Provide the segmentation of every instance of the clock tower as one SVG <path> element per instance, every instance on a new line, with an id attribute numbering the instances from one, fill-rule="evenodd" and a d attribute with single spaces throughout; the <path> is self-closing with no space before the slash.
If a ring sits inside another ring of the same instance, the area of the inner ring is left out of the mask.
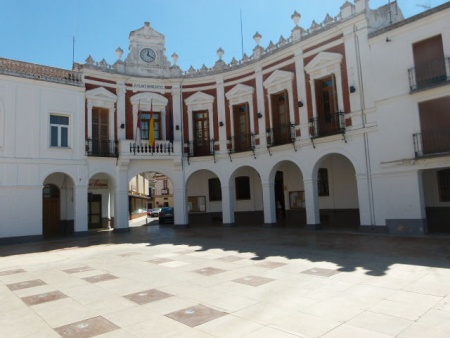
<path id="1" fill-rule="evenodd" d="M 134 75 L 149 76 L 160 76 L 164 77 L 170 75 L 170 69 L 171 65 L 166 56 L 165 41 L 164 35 L 158 32 L 151 27 L 149 22 L 145 22 L 143 27 L 130 33 L 129 38 L 130 43 L 129 50 L 130 52 L 124 62 L 127 72 Z"/>

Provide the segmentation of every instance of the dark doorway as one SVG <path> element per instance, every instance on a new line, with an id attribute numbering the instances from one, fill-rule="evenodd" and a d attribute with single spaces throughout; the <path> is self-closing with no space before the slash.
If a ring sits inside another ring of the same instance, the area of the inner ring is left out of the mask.
<path id="1" fill-rule="evenodd" d="M 275 190 L 276 214 L 276 219 L 280 221 L 285 219 L 285 209 L 284 188 L 284 181 L 283 172 L 279 171 L 277 171 L 275 178 Z"/>
<path id="2" fill-rule="evenodd" d="M 88 229 L 95 229 L 102 228 L 102 211 L 101 213 L 102 207 L 102 196 L 99 194 L 95 194 L 89 193 L 88 196 Z"/>
<path id="3" fill-rule="evenodd" d="M 43 235 L 56 235 L 61 234 L 60 207 L 60 193 L 59 189 L 56 185 L 50 184 L 46 184 L 43 189 Z"/>

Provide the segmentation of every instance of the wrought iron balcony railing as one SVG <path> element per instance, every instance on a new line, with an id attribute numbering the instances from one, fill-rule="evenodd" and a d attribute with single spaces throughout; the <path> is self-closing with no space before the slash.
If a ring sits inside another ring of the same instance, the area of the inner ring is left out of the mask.
<path id="1" fill-rule="evenodd" d="M 206 140 L 197 140 L 189 141 L 188 144 L 188 148 L 186 151 L 189 157 L 211 156 L 215 155 L 214 143 L 214 139 L 208 139 Z"/>
<path id="2" fill-rule="evenodd" d="M 328 114 L 324 116 L 318 116 L 309 120 L 309 130 L 311 139 L 328 136 L 340 134 L 345 134 L 346 129 L 345 114 L 344 112 L 339 112 L 332 114 Z"/>
<path id="3" fill-rule="evenodd" d="M 154 146 L 152 146 L 147 143 L 130 143 L 130 153 L 133 153 L 135 155 L 149 155 L 153 156 L 158 155 L 171 155 L 174 151 L 173 147 L 173 143 L 169 141 L 162 141 L 156 140 Z"/>
<path id="4" fill-rule="evenodd" d="M 426 64 L 419 65 L 415 67 L 408 70 L 410 87 L 411 92 L 436 86 L 444 84 L 450 82 L 450 58 L 447 57 L 443 59 L 438 59 L 433 61 Z"/>
<path id="5" fill-rule="evenodd" d="M 89 139 L 86 139 L 86 152 L 87 156 L 100 157 L 118 157 L 118 141 L 114 140 Z"/>
<path id="6" fill-rule="evenodd" d="M 243 134 L 236 135 L 229 138 L 229 140 L 231 143 L 231 147 L 228 152 L 238 152 L 253 151 L 255 148 L 255 135 L 252 133 L 241 133 Z"/>
<path id="7" fill-rule="evenodd" d="M 413 134 L 414 149 L 415 153 L 415 157 L 418 158 L 429 156 L 433 156 L 441 155 L 450 154 L 450 130 L 441 130 L 443 131 L 425 132 Z"/>
<path id="8" fill-rule="evenodd" d="M 287 144 L 294 143 L 296 139 L 295 124 L 283 124 L 278 127 L 268 129 L 266 134 L 267 140 L 267 146 L 269 147 Z"/>

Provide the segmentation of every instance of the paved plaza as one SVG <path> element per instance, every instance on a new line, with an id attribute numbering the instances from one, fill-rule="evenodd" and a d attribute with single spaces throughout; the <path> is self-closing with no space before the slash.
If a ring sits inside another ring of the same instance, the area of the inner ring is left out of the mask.
<path id="1" fill-rule="evenodd" d="M 366 338 L 399 337 L 429 338 L 450 337 L 450 236 L 432 236 L 417 238 L 405 238 L 382 235 L 321 231 L 315 232 L 292 228 L 283 228 L 199 226 L 184 230 L 175 230 L 170 226 L 151 225 L 131 228 L 129 233 L 98 232 L 84 236 L 0 246 L 0 337 L 190 337 L 195 338 L 218 337 L 275 338 L 314 337 L 335 338 L 362 337 Z"/>

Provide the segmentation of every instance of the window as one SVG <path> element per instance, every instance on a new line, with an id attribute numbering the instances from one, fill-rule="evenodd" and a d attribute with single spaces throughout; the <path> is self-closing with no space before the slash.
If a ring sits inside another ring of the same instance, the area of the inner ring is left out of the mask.
<path id="1" fill-rule="evenodd" d="M 316 95 L 318 116 L 322 116 L 329 120 L 331 114 L 337 113 L 337 104 L 335 82 L 334 75 L 321 79 L 316 81 Z"/>
<path id="2" fill-rule="evenodd" d="M 205 196 L 192 196 L 188 197 L 188 211 L 191 212 L 205 212 L 206 210 L 206 201 Z"/>
<path id="3" fill-rule="evenodd" d="M 148 140 L 149 138 L 149 129 L 150 113 L 146 113 L 142 112 L 141 115 L 141 140 Z M 161 117 L 160 112 L 153 112 L 154 124 L 154 130 L 155 140 L 161 140 Z"/>
<path id="4" fill-rule="evenodd" d="M 321 196 L 329 196 L 329 192 L 328 175 L 328 170 L 324 168 L 320 168 L 318 172 L 318 195 Z"/>
<path id="5" fill-rule="evenodd" d="M 450 169 L 445 169 L 437 172 L 439 196 L 441 202 L 450 202 Z"/>
<path id="6" fill-rule="evenodd" d="M 413 44 L 413 49 L 415 69 L 416 83 L 418 87 L 422 87 L 442 81 L 446 81 L 446 74 L 442 36 L 439 35 Z"/>
<path id="7" fill-rule="evenodd" d="M 235 178 L 235 180 L 236 200 L 248 200 L 251 198 L 250 193 L 250 180 L 248 176 L 241 176 Z"/>
<path id="8" fill-rule="evenodd" d="M 69 117 L 67 116 L 58 115 L 50 114 L 50 147 L 68 147 L 68 141 L 69 121 Z"/>
<path id="9" fill-rule="evenodd" d="M 220 201 L 222 200 L 221 191 L 221 187 L 220 180 L 217 178 L 212 178 L 208 180 L 209 194 L 209 200 L 212 201 Z"/>
<path id="10" fill-rule="evenodd" d="M 234 133 L 234 150 L 238 152 L 250 150 L 251 148 L 250 120 L 248 103 L 242 104 L 233 106 Z"/>
<path id="11" fill-rule="evenodd" d="M 421 127 L 422 145 L 422 150 L 424 155 L 443 153 L 450 151 L 450 133 L 448 132 L 450 128 L 450 96 L 447 96 L 419 103 L 419 111 Z"/>
<path id="12" fill-rule="evenodd" d="M 292 191 L 294 192 L 289 192 L 290 204 L 290 209 L 298 209 L 305 208 L 305 202 L 304 195 L 304 191 Z"/>
<path id="13" fill-rule="evenodd" d="M 271 140 L 271 144 L 275 145 L 279 145 L 286 144 L 291 142 L 290 119 L 289 110 L 288 94 L 287 89 L 279 93 L 273 94 L 272 93 L 271 97 L 273 124 L 273 140 Z"/>
<path id="14" fill-rule="evenodd" d="M 92 110 L 92 138 L 95 140 L 109 140 L 109 113 L 108 109 L 94 107 Z"/>

